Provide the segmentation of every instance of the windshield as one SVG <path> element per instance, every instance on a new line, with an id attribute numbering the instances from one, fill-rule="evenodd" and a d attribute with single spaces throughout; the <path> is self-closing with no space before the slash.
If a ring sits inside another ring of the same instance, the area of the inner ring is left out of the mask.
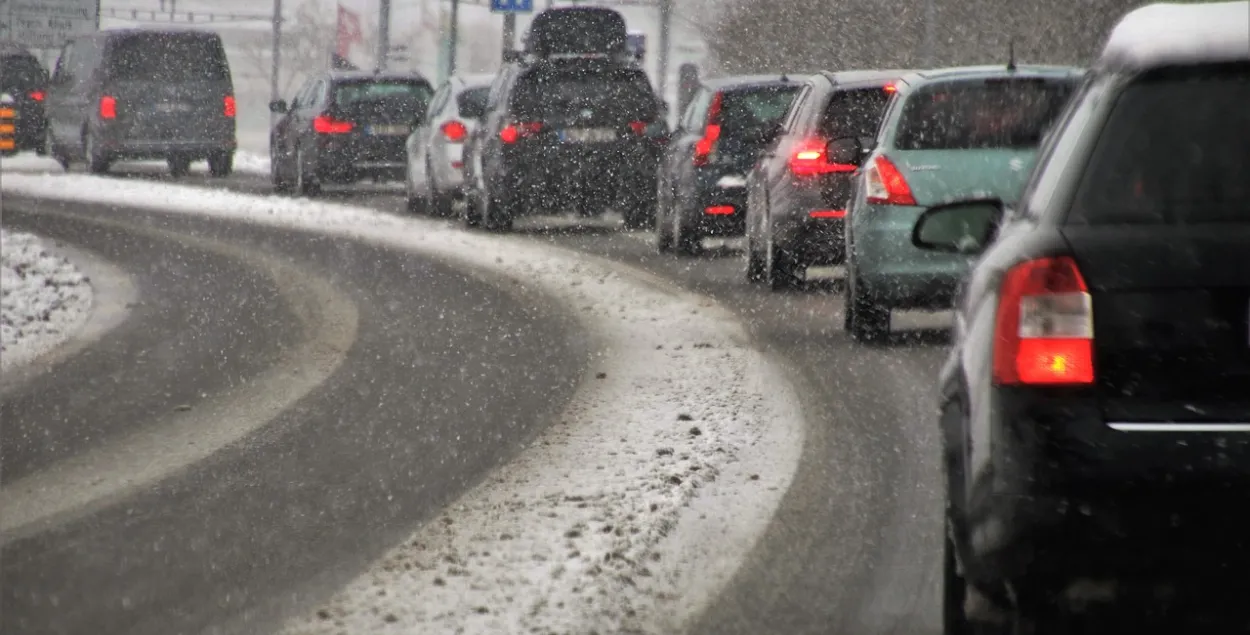
<path id="1" fill-rule="evenodd" d="M 139 80 L 155 82 L 222 81 L 231 79 L 221 41 L 214 37 L 154 33 L 129 36 L 111 41 L 108 69 L 110 78 L 118 80 Z"/>
<path id="2" fill-rule="evenodd" d="M 942 83 L 923 87 L 907 98 L 898 128 L 895 144 L 899 150 L 919 150 L 1029 148 L 1037 146 L 1053 121 L 1065 105 L 1075 85 L 1075 80 L 994 79 Z"/>

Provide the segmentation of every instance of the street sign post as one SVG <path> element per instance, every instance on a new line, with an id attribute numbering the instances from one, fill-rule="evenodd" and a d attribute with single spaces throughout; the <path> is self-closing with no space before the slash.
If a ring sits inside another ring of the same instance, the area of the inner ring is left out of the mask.
<path id="1" fill-rule="evenodd" d="M 491 0 L 490 11 L 498 13 L 529 13 L 533 11 L 533 0 Z"/>
<path id="2" fill-rule="evenodd" d="M 44 50 L 61 48 L 68 39 L 78 35 L 97 31 L 99 26 L 99 0 L 0 0 L 0 40 L 8 40 L 26 48 Z"/>

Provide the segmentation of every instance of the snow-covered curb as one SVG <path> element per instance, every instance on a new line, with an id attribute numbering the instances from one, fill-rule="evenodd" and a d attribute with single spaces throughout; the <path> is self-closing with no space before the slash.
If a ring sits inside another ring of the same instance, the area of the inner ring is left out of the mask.
<path id="1" fill-rule="evenodd" d="M 42 240 L 32 234 L 0 229 L 0 371 L 8 370 L 29 362 L 63 343 L 85 324 L 90 314 L 93 298 L 91 283 L 67 258 L 50 252 Z"/>
<path id="2" fill-rule="evenodd" d="M 0 171 L 13 172 L 63 173 L 63 169 L 57 161 L 49 157 L 40 156 L 33 152 L 24 152 L 13 156 L 0 158 Z M 235 154 L 234 171 L 238 173 L 261 175 L 269 175 L 269 158 L 263 155 L 238 149 Z M 119 165 L 150 165 L 159 170 L 164 168 L 164 162 L 139 161 L 137 162 L 120 162 Z M 208 169 L 206 162 L 201 161 L 192 164 L 192 173 L 207 173 Z"/>
<path id="3" fill-rule="evenodd" d="M 603 354 L 564 415 L 513 462 L 497 471 L 313 613 L 290 621 L 286 630 L 293 633 L 385 632 L 544 633 L 636 632 L 675 633 L 722 588 L 767 525 L 797 466 L 804 430 L 794 394 L 776 364 L 754 348 L 734 316 L 708 299 L 688 294 L 635 269 L 524 239 L 463 232 L 447 225 L 315 201 L 255 197 L 226 192 L 74 175 L 13 175 L 3 181 L 5 191 L 238 218 L 275 225 L 344 233 L 462 262 L 537 288 L 574 308 L 603 347 Z"/>

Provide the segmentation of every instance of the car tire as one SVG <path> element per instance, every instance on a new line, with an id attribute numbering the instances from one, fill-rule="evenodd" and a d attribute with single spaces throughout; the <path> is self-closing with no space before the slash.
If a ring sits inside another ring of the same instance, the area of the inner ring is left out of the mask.
<path id="1" fill-rule="evenodd" d="M 767 247 L 763 265 L 763 276 L 770 290 L 779 291 L 797 288 L 801 282 L 798 272 L 799 267 L 794 258 L 787 250 L 777 247 L 774 241 L 770 235 L 767 239 Z"/>
<path id="2" fill-rule="evenodd" d="M 45 132 L 44 147 L 44 153 L 48 156 L 52 157 L 64 170 L 69 170 L 71 163 L 67 155 L 66 155 L 57 148 L 50 126 Z"/>
<path id="3" fill-rule="evenodd" d="M 107 172 L 112 165 L 108 158 L 96 145 L 93 134 L 88 130 L 83 137 L 84 156 L 87 166 L 88 172 L 92 174 L 103 174 Z"/>
<path id="4" fill-rule="evenodd" d="M 297 148 L 294 167 L 295 175 L 295 193 L 300 196 L 310 197 L 315 196 L 320 193 L 321 188 L 320 183 L 308 176 L 304 167 L 304 158 L 302 148 Z"/>
<path id="5" fill-rule="evenodd" d="M 763 282 L 765 278 L 765 265 L 764 260 L 759 253 L 754 240 L 748 230 L 747 235 L 747 244 L 744 252 L 745 260 L 745 277 L 747 282 L 752 283 L 756 283 Z"/>
<path id="6" fill-rule="evenodd" d="M 271 184 L 275 192 L 281 194 L 285 194 L 290 192 L 292 188 L 292 184 L 290 180 L 284 176 L 282 172 L 284 167 L 280 153 L 271 152 L 270 157 L 270 178 Z"/>
<path id="7" fill-rule="evenodd" d="M 852 265 L 848 259 L 847 276 L 845 285 L 844 329 L 853 340 L 866 343 L 875 343 L 883 341 L 888 338 L 890 331 L 890 309 L 874 301 L 863 287 Z"/>
<path id="8" fill-rule="evenodd" d="M 483 211 L 481 222 L 484 229 L 494 232 L 510 232 L 513 226 L 514 207 L 510 202 L 506 202 L 488 194 L 485 199 L 487 203 Z"/>
<path id="9" fill-rule="evenodd" d="M 671 203 L 661 202 L 657 207 L 657 212 L 653 222 L 654 230 L 656 237 L 656 247 L 658 252 L 662 254 L 672 251 L 673 245 L 673 240 L 671 220 Z"/>
<path id="10" fill-rule="evenodd" d="M 680 208 L 675 204 L 672 209 L 673 247 L 674 251 L 681 256 L 696 257 L 702 253 L 702 236 L 692 229 L 685 226 Z"/>
<path id="11" fill-rule="evenodd" d="M 480 210 L 481 204 L 481 196 L 477 194 L 473 194 L 466 197 L 465 204 L 462 209 L 461 216 L 462 223 L 465 228 L 472 229 L 480 226 L 481 222 L 481 214 Z"/>
<path id="12" fill-rule="evenodd" d="M 174 178 L 180 178 L 186 176 L 189 172 L 192 161 L 189 157 L 178 155 L 170 155 L 166 160 L 170 176 Z"/>
<path id="13" fill-rule="evenodd" d="M 230 176 L 233 171 L 234 152 L 229 151 L 218 151 L 210 154 L 208 158 L 208 163 L 210 176 L 214 178 L 224 178 Z"/>

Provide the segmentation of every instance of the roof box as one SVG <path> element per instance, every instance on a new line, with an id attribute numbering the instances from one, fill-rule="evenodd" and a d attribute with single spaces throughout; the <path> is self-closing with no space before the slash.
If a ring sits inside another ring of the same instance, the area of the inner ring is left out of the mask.
<path id="1" fill-rule="evenodd" d="M 627 45 L 627 31 L 624 17 L 617 11 L 601 7 L 561 7 L 542 11 L 533 17 L 525 42 L 525 53 L 540 58 L 597 56 L 620 57 L 629 55 Z"/>
<path id="2" fill-rule="evenodd" d="M 1111 68 L 1148 68 L 1171 65 L 1228 62 L 1250 60 L 1250 0 L 1191 4 L 1175 4 L 1163 3 L 1144 6 L 1126 14 L 1113 29 L 1100 56 L 1099 65 Z"/>

